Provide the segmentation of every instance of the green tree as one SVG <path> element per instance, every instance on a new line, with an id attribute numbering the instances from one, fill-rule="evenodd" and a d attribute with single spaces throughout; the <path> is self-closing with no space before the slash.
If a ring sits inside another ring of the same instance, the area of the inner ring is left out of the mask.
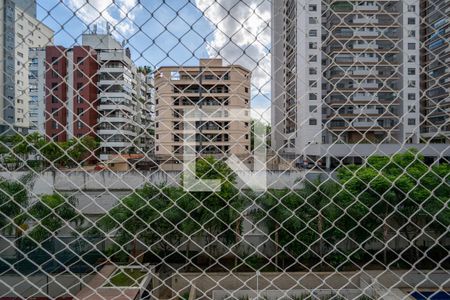
<path id="1" fill-rule="evenodd" d="M 80 225 L 84 219 L 77 209 L 77 199 L 74 197 L 69 197 L 59 194 L 53 194 L 49 195 L 43 195 L 37 202 L 33 204 L 27 212 L 29 218 L 34 225 L 32 226 L 30 231 L 27 236 L 32 239 L 33 242 L 40 244 L 46 241 L 48 242 L 54 238 L 63 228 L 72 223 L 76 226 Z"/>
<path id="2" fill-rule="evenodd" d="M 114 231 L 114 239 L 117 245 L 131 248 L 134 259 L 138 256 L 137 251 L 138 243 L 151 246 L 158 237 L 157 233 L 152 230 L 149 226 L 149 222 L 157 219 L 160 214 L 161 208 L 167 206 L 163 201 L 167 199 L 161 199 L 160 189 L 153 186 L 145 186 L 144 188 L 137 190 L 133 194 L 121 199 L 117 205 L 109 211 L 107 215 L 100 219 L 98 223 L 99 228 L 106 232 L 110 232 Z"/>
<path id="3" fill-rule="evenodd" d="M 17 180 L 10 180 L 0 179 L 0 228 L 7 230 L 11 233 L 15 231 L 17 236 L 22 232 L 25 219 L 24 209 L 28 206 L 29 200 L 27 189 L 27 184 L 31 181 L 32 177 L 31 175 L 26 175 Z"/>
<path id="4" fill-rule="evenodd" d="M 90 136 L 85 136 L 80 139 L 76 138 L 68 140 L 66 147 L 61 147 L 66 149 L 67 160 L 70 165 L 75 166 L 84 161 L 90 157 L 94 155 L 94 152 L 97 148 L 99 144 L 94 137 Z"/>
<path id="5" fill-rule="evenodd" d="M 449 188 L 448 183 L 449 169 L 447 164 L 430 167 L 425 164 L 424 157 L 415 150 L 410 150 L 406 152 L 393 155 L 392 157 L 376 156 L 369 157 L 365 165 L 361 166 L 343 166 L 338 171 L 338 177 L 353 201 L 358 203 L 364 210 L 365 214 L 361 220 L 365 220 L 365 226 L 369 227 L 375 232 L 381 231 L 384 246 L 383 251 L 384 261 L 387 265 L 387 245 L 391 228 L 394 229 L 395 234 L 402 233 L 404 238 L 408 241 L 410 245 L 414 245 L 418 233 L 424 228 L 431 229 L 430 223 L 435 219 L 433 213 L 439 212 L 440 219 L 444 222 L 449 211 L 445 204 L 448 199 Z M 413 252 L 412 257 L 417 257 L 418 246 L 410 247 Z"/>
<path id="6" fill-rule="evenodd" d="M 39 148 L 40 155 L 43 159 L 45 164 L 49 164 L 50 166 L 55 167 L 60 164 L 65 164 L 67 161 L 66 150 L 67 146 L 66 143 L 59 143 L 52 141 L 46 141 L 46 142 L 42 144 Z"/>
<path id="7" fill-rule="evenodd" d="M 238 242 L 241 231 L 242 213 L 248 205 L 248 198 L 243 196 L 235 186 L 236 176 L 223 160 L 218 160 L 213 157 L 199 158 L 196 162 L 196 176 L 200 179 L 216 179 L 221 181 L 220 191 L 196 192 L 191 192 L 192 201 L 196 201 L 199 207 L 198 212 L 198 221 L 201 225 L 202 231 L 202 235 L 205 239 L 207 246 L 207 251 L 211 254 L 214 247 L 218 240 L 219 240 L 229 245 Z"/>
<path id="8" fill-rule="evenodd" d="M 312 228 L 315 236 L 316 236 L 315 241 L 317 241 L 319 257 L 323 263 L 325 247 L 325 241 L 328 239 L 324 236 L 328 233 L 333 232 L 332 236 L 334 236 L 335 232 L 326 229 L 328 229 L 333 227 L 336 216 L 336 207 L 335 202 L 339 191 L 339 187 L 333 179 L 329 179 L 324 182 L 320 176 L 313 180 L 303 179 L 304 187 L 298 191 L 300 196 L 304 199 L 304 207 L 302 211 L 308 221 L 308 227 Z M 332 245 L 333 241 L 329 241 L 329 245 Z"/>

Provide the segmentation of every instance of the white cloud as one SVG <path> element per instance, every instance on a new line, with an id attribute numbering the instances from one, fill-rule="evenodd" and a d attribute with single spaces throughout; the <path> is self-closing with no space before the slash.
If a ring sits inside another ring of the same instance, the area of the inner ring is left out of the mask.
<path id="1" fill-rule="evenodd" d="M 271 77 L 270 72 L 270 4 L 270 0 L 196 0 L 196 5 L 204 14 L 214 27 L 213 39 L 208 43 L 207 50 L 210 57 L 222 57 L 228 63 L 240 64 L 252 71 L 253 94 L 257 93 L 270 94 L 270 81 Z"/>
<path id="2" fill-rule="evenodd" d="M 137 12 L 140 8 L 140 4 L 138 4 L 138 0 L 88 0 L 90 1 L 82 0 L 65 0 L 66 4 L 73 10 L 77 17 L 87 25 L 97 24 L 101 30 L 105 30 L 107 22 L 112 26 L 112 32 L 115 36 L 120 38 L 127 37 L 132 34 L 135 30 L 134 22 Z"/>

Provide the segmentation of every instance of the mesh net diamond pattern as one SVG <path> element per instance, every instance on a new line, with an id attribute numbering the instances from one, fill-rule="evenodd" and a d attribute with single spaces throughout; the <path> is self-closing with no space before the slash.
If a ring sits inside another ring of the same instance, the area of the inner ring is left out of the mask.
<path id="1" fill-rule="evenodd" d="M 116 0 L 0 0 L 1 33 L 0 88 L 0 299 L 401 299 L 450 299 L 450 164 L 450 98 L 450 0 L 172 0 L 160 1 Z"/>

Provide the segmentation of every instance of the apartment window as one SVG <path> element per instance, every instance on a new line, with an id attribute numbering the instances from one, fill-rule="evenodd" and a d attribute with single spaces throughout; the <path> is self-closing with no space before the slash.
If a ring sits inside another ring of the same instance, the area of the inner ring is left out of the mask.
<path id="1" fill-rule="evenodd" d="M 416 72 L 415 68 L 408 68 L 408 75 L 415 75 L 416 73 Z"/>
<path id="2" fill-rule="evenodd" d="M 310 80 L 309 82 L 309 86 L 312 87 L 317 87 L 317 81 L 315 80 Z"/>
<path id="3" fill-rule="evenodd" d="M 309 93 L 309 100 L 317 100 L 317 94 L 311 93 Z"/>
<path id="4" fill-rule="evenodd" d="M 247 139 L 248 141 L 249 136 L 247 133 L 245 136 L 246 141 Z"/>
<path id="5" fill-rule="evenodd" d="M 415 62 L 416 60 L 416 56 L 414 55 L 409 55 L 408 58 L 408 62 Z"/>
<path id="6" fill-rule="evenodd" d="M 58 58 L 56 57 L 52 57 L 51 60 L 52 64 L 57 65 L 58 63 Z"/>
<path id="7" fill-rule="evenodd" d="M 410 105 L 412 106 L 408 106 L 408 112 L 413 113 L 417 112 L 416 111 L 416 106 L 414 105 Z"/>
<path id="8" fill-rule="evenodd" d="M 312 118 L 310 119 L 309 120 L 309 125 L 317 125 L 317 119 Z"/>
<path id="9" fill-rule="evenodd" d="M 59 101 L 59 99 L 54 95 L 52 95 L 51 99 L 51 103 L 58 103 Z"/>
<path id="10" fill-rule="evenodd" d="M 56 117 L 58 116 L 58 108 L 52 108 L 52 115 Z"/>
<path id="11" fill-rule="evenodd" d="M 156 134 L 155 137 L 157 139 L 159 139 L 159 134 Z"/>
<path id="12" fill-rule="evenodd" d="M 83 65 L 84 64 L 84 60 L 83 57 L 77 57 L 77 64 L 79 65 Z"/>
<path id="13" fill-rule="evenodd" d="M 408 37 L 415 37 L 416 35 L 416 31 L 414 30 L 408 30 Z"/>
<path id="14" fill-rule="evenodd" d="M 408 49 L 411 50 L 415 50 L 416 46 L 416 44 L 414 43 L 408 43 Z"/>
<path id="15" fill-rule="evenodd" d="M 82 121 L 77 121 L 77 128 L 80 129 L 84 127 L 84 125 Z"/>
<path id="16" fill-rule="evenodd" d="M 54 92 L 58 91 L 58 83 L 52 83 L 52 91 Z"/>
<path id="17" fill-rule="evenodd" d="M 416 81 L 414 80 L 409 80 L 408 83 L 408 87 L 413 88 L 417 87 L 416 86 Z"/>
<path id="18" fill-rule="evenodd" d="M 310 42 L 309 45 L 309 49 L 317 49 L 317 43 L 315 42 Z"/>
<path id="19" fill-rule="evenodd" d="M 310 30 L 309 33 L 309 37 L 317 37 L 317 30 Z"/>
<path id="20" fill-rule="evenodd" d="M 84 110 L 83 108 L 77 108 L 77 115 L 81 116 L 83 114 Z"/>
<path id="21" fill-rule="evenodd" d="M 249 92 L 249 88 L 245 87 L 245 93 L 248 93 Z"/>
<path id="22" fill-rule="evenodd" d="M 52 127 L 53 129 L 57 129 L 58 127 L 58 122 L 56 121 L 52 121 Z"/>
<path id="23" fill-rule="evenodd" d="M 309 108 L 309 112 L 316 112 L 317 106 L 315 105 L 310 105 Z"/>
<path id="24" fill-rule="evenodd" d="M 83 73 L 81 71 L 77 71 L 77 76 L 78 78 L 82 78 L 83 77 Z"/>
<path id="25" fill-rule="evenodd" d="M 415 5 L 408 5 L 408 12 L 415 12 L 416 10 Z"/>
<path id="26" fill-rule="evenodd" d="M 317 24 L 318 22 L 317 23 L 317 18 L 313 17 L 309 17 L 309 24 Z"/>
<path id="27" fill-rule="evenodd" d="M 77 103 L 79 104 L 83 103 L 83 99 L 82 96 L 78 95 L 77 96 Z"/>
<path id="28" fill-rule="evenodd" d="M 155 122 L 155 128 L 159 128 L 159 123 L 157 122 Z"/>
<path id="29" fill-rule="evenodd" d="M 408 18 L 408 24 L 411 25 L 415 25 L 416 21 L 415 23 L 415 18 Z"/>
<path id="30" fill-rule="evenodd" d="M 54 78 L 58 78 L 58 75 L 56 71 L 52 70 L 51 74 L 53 75 L 50 77 Z"/>
<path id="31" fill-rule="evenodd" d="M 416 120 L 414 119 L 408 119 L 408 125 L 416 125 Z"/>
<path id="32" fill-rule="evenodd" d="M 309 62 L 317 62 L 317 55 L 309 55 Z"/>
<path id="33" fill-rule="evenodd" d="M 317 69 L 315 68 L 309 68 L 309 73 L 310 75 L 314 75 L 317 74 Z"/>
<path id="34" fill-rule="evenodd" d="M 317 5 L 311 5 L 313 4 L 309 5 L 309 10 L 310 12 L 314 12 L 317 11 Z"/>
<path id="35" fill-rule="evenodd" d="M 416 100 L 416 94 L 412 93 L 408 93 L 408 100 Z"/>
<path id="36" fill-rule="evenodd" d="M 17 52 L 17 55 L 22 58 L 23 58 L 23 53 L 19 52 Z"/>

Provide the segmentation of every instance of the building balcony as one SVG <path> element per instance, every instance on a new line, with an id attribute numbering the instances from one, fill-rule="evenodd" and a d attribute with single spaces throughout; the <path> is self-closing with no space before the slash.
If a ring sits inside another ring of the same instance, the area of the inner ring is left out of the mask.
<path id="1" fill-rule="evenodd" d="M 121 98 L 125 99 L 132 100 L 132 96 L 129 94 L 123 91 L 108 91 L 104 92 L 100 92 L 98 95 L 99 98 Z"/>
<path id="2" fill-rule="evenodd" d="M 375 108 L 357 108 L 353 109 L 353 114 L 358 115 L 378 115 L 379 113 L 379 111 Z"/>
<path id="3" fill-rule="evenodd" d="M 378 101 L 378 96 L 373 95 L 369 94 L 355 94 L 349 98 L 353 101 L 369 102 L 370 101 Z"/>
<path id="4" fill-rule="evenodd" d="M 111 148 L 128 148 L 133 146 L 133 143 L 129 142 L 119 142 L 107 141 L 104 141 L 100 142 L 100 147 Z"/>
<path id="5" fill-rule="evenodd" d="M 367 76 L 371 75 L 375 76 L 378 75 L 378 71 L 377 71 L 373 69 L 369 69 L 365 70 L 354 70 L 350 72 L 352 75 L 359 76 Z"/>
<path id="6" fill-rule="evenodd" d="M 130 89 L 131 87 L 131 85 L 123 79 L 100 79 L 98 83 L 99 85 L 104 86 L 111 86 L 115 85 L 124 86 L 128 85 Z"/>
<path id="7" fill-rule="evenodd" d="M 375 31 L 359 30 L 355 30 L 354 32 L 354 36 L 361 37 L 377 37 L 381 34 L 379 33 L 381 32 Z"/>
<path id="8" fill-rule="evenodd" d="M 135 123 L 132 117 L 120 117 L 108 116 L 105 116 L 98 118 L 98 123 L 109 123 L 107 124 L 116 123 Z"/>
<path id="9" fill-rule="evenodd" d="M 133 114 L 136 114 L 132 106 L 130 106 L 123 104 L 100 104 L 97 108 L 98 111 L 113 111 L 118 110 L 127 111 Z"/>
<path id="10" fill-rule="evenodd" d="M 363 4 L 359 5 L 355 5 L 354 7 L 355 11 L 366 11 L 375 12 L 380 10 L 380 7 L 376 5 L 372 4 Z"/>
<path id="11" fill-rule="evenodd" d="M 354 18 L 352 21 L 353 24 L 378 24 L 379 22 L 380 21 L 376 18 L 367 17 L 363 17 L 361 18 Z"/>
<path id="12" fill-rule="evenodd" d="M 379 58 L 377 57 L 355 57 L 354 60 L 354 62 L 361 63 L 375 63 L 379 62 Z"/>
<path id="13" fill-rule="evenodd" d="M 366 43 L 364 44 L 353 44 L 352 49 L 358 50 L 362 50 L 379 49 L 379 46 L 376 44 L 370 43 Z"/>
<path id="14" fill-rule="evenodd" d="M 97 134 L 100 135 L 122 135 L 133 136 L 137 136 L 137 133 L 129 130 L 126 130 L 118 128 L 116 129 L 101 129 L 97 130 Z"/>

